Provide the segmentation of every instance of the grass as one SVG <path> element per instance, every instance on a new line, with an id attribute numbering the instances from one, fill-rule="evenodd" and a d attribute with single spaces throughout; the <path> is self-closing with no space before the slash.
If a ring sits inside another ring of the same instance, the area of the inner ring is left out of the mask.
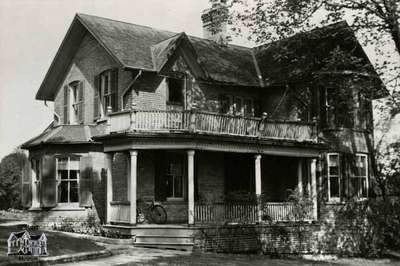
<path id="1" fill-rule="evenodd" d="M 47 249 L 50 257 L 54 256 L 70 254 L 74 254 L 82 252 L 99 251 L 104 249 L 104 247 L 98 245 L 92 241 L 88 239 L 83 239 L 67 236 L 57 232 L 53 232 L 43 231 L 46 235 L 47 239 Z M 0 226 L 0 262 L 11 262 L 19 260 L 17 256 L 7 256 L 7 240 L 11 232 L 16 232 L 22 230 L 21 226 Z"/>

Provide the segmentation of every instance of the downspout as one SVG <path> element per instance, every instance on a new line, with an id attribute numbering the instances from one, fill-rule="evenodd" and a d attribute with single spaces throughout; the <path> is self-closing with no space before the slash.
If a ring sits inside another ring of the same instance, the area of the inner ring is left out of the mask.
<path id="1" fill-rule="evenodd" d="M 47 101 L 45 100 L 44 99 L 44 104 L 53 114 L 56 118 L 54 121 L 55 121 L 55 125 L 53 126 L 58 126 L 60 121 L 61 121 L 61 118 L 59 114 L 58 114 L 47 105 Z"/>
<path id="2" fill-rule="evenodd" d="M 123 106 L 123 99 L 126 94 L 133 85 L 142 74 L 144 72 L 140 69 L 138 73 L 128 85 L 123 91 L 121 95 L 121 100 L 120 98 L 121 104 L 122 109 L 121 107 L 122 110 Z"/>

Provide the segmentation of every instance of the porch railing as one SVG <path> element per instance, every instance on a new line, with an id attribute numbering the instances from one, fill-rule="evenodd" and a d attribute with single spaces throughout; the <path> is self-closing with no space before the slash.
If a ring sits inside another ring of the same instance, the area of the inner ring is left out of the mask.
<path id="1" fill-rule="evenodd" d="M 116 223 L 129 223 L 130 221 L 130 207 L 129 203 L 121 202 L 111 202 L 110 206 L 111 218 L 111 222 Z"/>
<path id="2" fill-rule="evenodd" d="M 255 223 L 257 220 L 257 205 L 251 204 L 222 204 L 195 204 L 195 222 L 200 223 L 228 222 L 232 222 Z"/>
<path id="3" fill-rule="evenodd" d="M 269 120 L 258 118 L 251 118 L 198 111 L 148 110 L 135 110 L 131 111 L 124 111 L 109 114 L 109 132 L 139 131 L 186 132 L 195 132 L 219 135 L 225 135 L 255 137 L 275 139 L 284 139 L 302 141 L 316 141 L 316 124 L 307 122 L 295 121 Z"/>
<path id="4" fill-rule="evenodd" d="M 255 223 L 257 220 L 257 204 L 230 204 L 218 203 L 216 204 L 195 204 L 195 222 L 199 223 L 230 222 Z M 300 216 L 295 216 L 295 204 L 288 202 L 269 202 L 263 204 L 262 211 L 262 219 L 265 220 L 277 222 L 282 221 L 298 221 Z M 305 215 L 302 215 L 302 219 L 307 221 L 312 220 L 312 205 L 308 205 L 304 211 Z"/>

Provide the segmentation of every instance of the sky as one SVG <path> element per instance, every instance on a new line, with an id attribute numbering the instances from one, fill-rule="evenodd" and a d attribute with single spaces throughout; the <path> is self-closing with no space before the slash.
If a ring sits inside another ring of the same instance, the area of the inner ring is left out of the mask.
<path id="1" fill-rule="evenodd" d="M 19 145 L 42 132 L 52 121 L 51 102 L 47 108 L 42 101 L 35 100 L 35 95 L 76 13 L 83 13 L 115 19 L 177 32 L 185 32 L 191 35 L 202 36 L 201 11 L 209 7 L 208 0 L 77 0 L 0 0 L 0 53 L 0 159 L 11 152 Z"/>

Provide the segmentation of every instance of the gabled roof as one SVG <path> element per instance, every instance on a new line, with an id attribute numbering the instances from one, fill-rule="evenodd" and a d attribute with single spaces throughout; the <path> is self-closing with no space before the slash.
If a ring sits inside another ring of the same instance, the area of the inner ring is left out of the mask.
<path id="1" fill-rule="evenodd" d="M 93 143 L 92 136 L 103 135 L 105 130 L 104 126 L 98 125 L 97 126 L 93 125 L 60 125 L 58 126 L 48 128 L 43 132 L 39 135 L 24 143 L 21 147 L 24 149 L 30 148 L 38 145 L 45 144 L 86 144 Z"/>
<path id="2" fill-rule="evenodd" d="M 56 93 L 54 89 L 59 86 L 84 35 L 89 32 L 120 66 L 129 69 L 138 69 L 151 72 L 158 72 L 173 53 L 177 47 L 183 44 L 187 44 L 200 69 L 205 72 L 204 79 L 214 82 L 245 86 L 258 87 L 290 80 L 306 75 L 320 66 L 307 63 L 326 55 L 336 46 L 341 43 L 345 47 L 354 47 L 358 45 L 356 53 L 370 63 L 347 23 L 338 23 L 314 30 L 306 34 L 297 34 L 290 38 L 253 48 L 239 46 L 230 44 L 222 45 L 210 40 L 153 28 L 84 14 L 77 14 L 74 19 L 61 45 L 37 94 L 35 99 L 46 100 L 53 100 Z M 288 50 L 297 57 L 309 57 L 307 62 L 294 60 L 281 54 L 282 50 Z M 296 42 L 296 38 L 302 38 L 304 42 Z"/>

